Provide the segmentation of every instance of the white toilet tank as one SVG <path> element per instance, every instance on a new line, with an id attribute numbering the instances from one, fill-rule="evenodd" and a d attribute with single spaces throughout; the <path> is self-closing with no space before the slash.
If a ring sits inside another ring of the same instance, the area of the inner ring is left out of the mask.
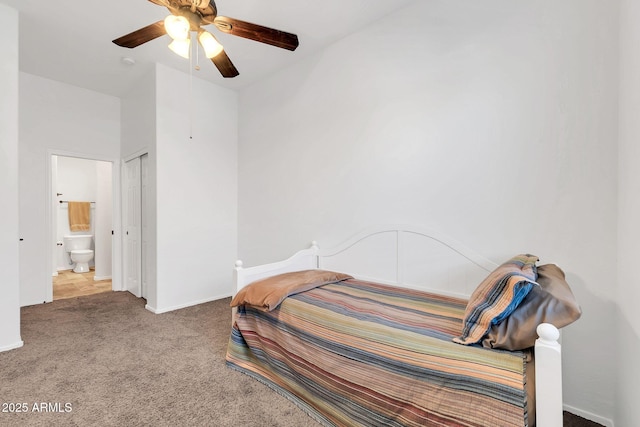
<path id="1" fill-rule="evenodd" d="M 91 235 L 67 235 L 63 237 L 64 244 L 64 248 L 66 252 L 70 252 L 74 250 L 80 250 L 91 249 L 91 245 L 93 236 Z"/>

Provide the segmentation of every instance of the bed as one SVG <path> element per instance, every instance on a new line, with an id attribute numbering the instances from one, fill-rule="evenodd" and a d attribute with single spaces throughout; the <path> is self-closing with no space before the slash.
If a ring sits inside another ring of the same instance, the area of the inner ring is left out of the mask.
<path id="1" fill-rule="evenodd" d="M 227 353 L 227 366 L 251 376 L 294 402 L 323 426 L 423 426 L 530 426 L 553 427 L 562 425 L 561 351 L 558 328 L 578 319 L 580 311 L 569 290 L 562 287 L 559 304 L 555 296 L 550 310 L 561 317 L 535 317 L 535 321 L 552 319 L 539 325 L 518 324 L 535 292 L 542 292 L 546 273 L 564 283 L 560 268 L 552 265 L 537 265 L 538 258 L 522 253 L 500 265 L 482 257 L 452 239 L 431 230 L 405 226 L 386 226 L 365 230 L 335 248 L 323 251 L 316 242 L 283 261 L 244 269 L 241 261 L 236 262 L 233 325 Z M 478 321 L 486 314 L 487 306 L 477 301 L 501 280 L 508 285 L 507 293 L 521 296 L 492 304 L 504 316 L 499 323 Z M 510 341 L 522 338 L 525 325 L 540 335 L 515 344 Z"/>

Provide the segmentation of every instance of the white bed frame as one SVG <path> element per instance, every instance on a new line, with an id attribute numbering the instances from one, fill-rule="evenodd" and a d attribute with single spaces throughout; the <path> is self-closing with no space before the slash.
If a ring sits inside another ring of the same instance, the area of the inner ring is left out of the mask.
<path id="1" fill-rule="evenodd" d="M 476 287 L 497 265 L 470 250 L 463 245 L 435 231 L 408 226 L 382 226 L 368 229 L 354 236 L 342 244 L 330 250 L 322 250 L 315 241 L 307 248 L 282 261 L 243 269 L 242 261 L 236 261 L 235 274 L 236 292 L 253 281 L 285 272 L 313 269 L 323 269 L 348 273 L 358 279 L 468 298 Z M 558 329 L 549 324 L 540 324 L 537 329 L 539 337 L 535 344 L 536 374 L 536 426 L 541 427 L 561 427 L 563 423 L 561 352 Z"/>

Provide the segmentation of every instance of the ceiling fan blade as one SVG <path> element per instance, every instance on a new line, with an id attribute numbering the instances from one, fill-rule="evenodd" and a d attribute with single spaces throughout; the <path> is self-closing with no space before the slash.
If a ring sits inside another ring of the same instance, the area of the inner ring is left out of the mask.
<path id="1" fill-rule="evenodd" d="M 227 78 L 231 78 L 235 77 L 239 75 L 238 71 L 224 50 L 222 50 L 219 54 L 212 58 L 211 60 L 220 72 L 223 77 Z"/>
<path id="2" fill-rule="evenodd" d="M 133 48 L 159 37 L 166 34 L 166 32 L 163 21 L 159 21 L 116 39 L 112 42 L 121 47 Z"/>
<path id="3" fill-rule="evenodd" d="M 299 44 L 297 35 L 251 23 L 223 16 L 217 16 L 213 23 L 223 32 L 237 36 L 268 44 L 292 51 L 296 49 Z"/>

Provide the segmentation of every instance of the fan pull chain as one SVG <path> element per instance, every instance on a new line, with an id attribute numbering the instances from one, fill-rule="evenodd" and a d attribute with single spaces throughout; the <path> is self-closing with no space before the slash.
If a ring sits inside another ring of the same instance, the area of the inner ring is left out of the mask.
<path id="1" fill-rule="evenodd" d="M 198 71 L 200 70 L 199 61 L 199 50 L 197 46 L 197 44 L 194 48 L 196 53 L 196 63 L 195 67 L 194 67 L 196 71 Z M 196 38 L 197 40 L 197 35 Z M 194 44 L 195 46 L 195 43 Z"/>
<path id="2" fill-rule="evenodd" d="M 189 57 L 189 103 L 188 101 L 189 107 L 189 139 L 192 140 L 193 138 L 193 80 L 193 57 L 192 53 Z M 191 43 L 192 47 L 193 50 L 193 43 Z"/>

